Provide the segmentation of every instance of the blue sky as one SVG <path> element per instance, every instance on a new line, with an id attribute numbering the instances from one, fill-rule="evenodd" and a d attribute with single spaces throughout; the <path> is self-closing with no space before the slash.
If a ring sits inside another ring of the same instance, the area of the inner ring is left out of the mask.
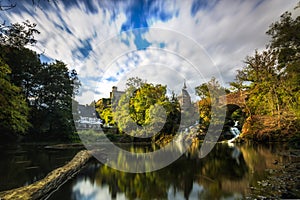
<path id="1" fill-rule="evenodd" d="M 108 97 L 111 87 L 115 85 L 122 89 L 127 78 L 134 76 L 139 76 L 149 82 L 167 84 L 169 90 L 179 93 L 185 79 L 187 83 L 189 92 L 193 95 L 195 86 L 207 81 L 214 76 L 225 85 L 234 80 L 235 71 L 243 66 L 243 61 L 246 56 L 254 53 L 255 49 L 262 50 L 270 39 L 265 34 L 270 24 L 276 21 L 283 12 L 287 10 L 292 11 L 298 0 L 210 0 L 202 0 L 172 1 L 164 0 L 148 1 L 138 0 L 134 1 L 108 0 L 99 1 L 95 0 L 85 1 L 59 1 L 50 2 L 40 1 L 40 6 L 33 6 L 31 0 L 17 1 L 9 1 L 18 3 L 16 8 L 0 13 L 1 18 L 9 22 L 21 22 L 27 19 L 36 24 L 41 34 L 36 37 L 38 41 L 37 45 L 28 47 L 43 54 L 42 59 L 46 61 L 57 59 L 67 63 L 70 69 L 76 68 L 82 83 L 81 94 L 76 98 L 82 103 L 88 103 L 103 97 Z"/>

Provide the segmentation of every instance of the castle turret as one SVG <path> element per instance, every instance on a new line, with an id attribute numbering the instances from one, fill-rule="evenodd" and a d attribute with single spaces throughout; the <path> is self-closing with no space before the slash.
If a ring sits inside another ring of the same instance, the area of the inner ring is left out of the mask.
<path id="1" fill-rule="evenodd" d="M 184 83 L 181 93 L 178 97 L 179 102 L 181 107 L 182 112 L 183 111 L 188 109 L 191 108 L 192 104 L 191 103 L 191 98 L 187 90 L 186 82 L 184 80 Z"/>
<path id="2" fill-rule="evenodd" d="M 123 91 L 118 91 L 116 86 L 113 86 L 112 88 L 112 92 L 110 93 L 110 97 L 112 105 L 112 107 L 116 107 L 117 106 L 120 99 L 123 94 L 125 94 L 125 92 Z"/>

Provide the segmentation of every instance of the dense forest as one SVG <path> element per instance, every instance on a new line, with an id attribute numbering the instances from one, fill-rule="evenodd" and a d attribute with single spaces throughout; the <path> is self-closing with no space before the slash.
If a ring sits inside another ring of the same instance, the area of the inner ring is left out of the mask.
<path id="1" fill-rule="evenodd" d="M 0 82 L 0 118 L 1 124 L 0 128 L 1 136 L 7 139 L 14 139 L 18 135 L 30 133 L 29 138 L 33 139 L 44 140 L 48 139 L 57 140 L 66 140 L 72 135 L 75 130 L 72 114 L 72 97 L 79 85 L 76 70 L 69 71 L 65 63 L 58 61 L 50 63 L 43 63 L 37 53 L 29 49 L 27 45 L 34 45 L 36 42 L 34 35 L 39 33 L 35 24 L 26 21 L 21 24 L 17 23 L 9 25 L 2 24 L 0 28 Z"/>

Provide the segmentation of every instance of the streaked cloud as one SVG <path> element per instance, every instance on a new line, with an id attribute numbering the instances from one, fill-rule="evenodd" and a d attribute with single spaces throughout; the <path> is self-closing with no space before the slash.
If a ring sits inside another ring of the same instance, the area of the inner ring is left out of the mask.
<path id="1" fill-rule="evenodd" d="M 250 0 L 246 1 L 227 0 L 221 1 L 217 0 L 207 1 L 202 0 L 186 1 L 165 1 L 161 0 L 151 1 L 111 1 L 107 0 L 101 1 L 63 1 L 55 3 L 42 2 L 39 8 L 32 6 L 31 0 L 19 2 L 16 8 L 9 11 L 0 13 L 2 19 L 11 22 L 21 22 L 27 19 L 37 24 L 41 34 L 37 36 L 38 44 L 31 48 L 43 54 L 42 59 L 47 62 L 51 59 L 61 60 L 68 64 L 68 68 L 74 68 L 78 71 L 83 87 L 78 99 L 82 103 L 88 103 L 95 99 L 109 96 L 112 85 L 118 85 L 122 88 L 125 78 L 136 75 L 156 83 L 161 82 L 168 85 L 170 89 L 179 92 L 184 78 L 186 78 L 191 94 L 194 87 L 208 80 L 212 75 L 222 78 L 224 84 L 234 79 L 235 71 L 242 66 L 245 56 L 253 54 L 255 49 L 260 50 L 264 48 L 269 39 L 265 34 L 270 24 L 278 19 L 284 11 L 293 9 L 298 0 L 283 1 L 279 0 Z"/>

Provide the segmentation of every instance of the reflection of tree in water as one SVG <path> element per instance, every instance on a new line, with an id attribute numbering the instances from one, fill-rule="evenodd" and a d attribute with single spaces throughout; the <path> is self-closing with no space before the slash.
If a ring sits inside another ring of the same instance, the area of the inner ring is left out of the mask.
<path id="1" fill-rule="evenodd" d="M 247 167 L 243 157 L 241 153 L 238 157 L 234 157 L 233 154 L 237 151 L 236 147 L 232 148 L 228 148 L 227 146 L 223 145 L 218 145 L 216 146 L 215 147 L 215 151 L 210 152 L 210 154 L 203 159 L 204 165 L 202 169 L 203 174 L 205 174 L 210 177 L 214 177 L 214 178 L 219 180 L 222 178 L 228 178 L 232 180 L 241 179 L 247 171 Z M 238 163 L 237 161 L 238 158 Z"/>
<path id="2" fill-rule="evenodd" d="M 214 150 L 203 159 L 199 159 L 196 151 L 190 151 L 176 161 L 171 165 L 163 169 L 154 172 L 137 174 L 121 172 L 106 166 L 101 166 L 97 172 L 95 178 L 96 185 L 108 185 L 112 198 L 116 197 L 118 193 L 124 193 L 127 199 L 163 199 L 168 198 L 168 191 L 172 188 L 174 193 L 181 192 L 187 200 L 188 199 L 195 183 L 197 183 L 204 186 L 204 192 L 198 194 L 200 198 L 204 196 L 214 198 L 220 197 L 225 194 L 221 187 L 223 181 L 233 181 L 242 179 L 247 171 L 247 167 L 242 155 L 241 153 L 237 158 L 232 157 L 233 148 L 229 148 L 223 145 L 217 145 Z"/>
<path id="3" fill-rule="evenodd" d="M 231 184 L 231 190 L 237 189 L 237 192 L 240 192 L 240 187 L 235 188 L 248 172 L 248 168 L 242 154 L 236 154 L 240 150 L 236 147 L 228 148 L 227 143 L 223 145 L 216 145 L 214 150 L 208 154 L 208 156 L 203 159 L 202 163 L 204 164 L 201 169 L 202 175 L 203 176 L 198 179 L 198 183 L 203 185 L 206 189 L 202 195 L 201 193 L 201 198 L 210 199 L 220 198 L 226 196 L 233 196 L 223 187 L 227 184 Z"/>

